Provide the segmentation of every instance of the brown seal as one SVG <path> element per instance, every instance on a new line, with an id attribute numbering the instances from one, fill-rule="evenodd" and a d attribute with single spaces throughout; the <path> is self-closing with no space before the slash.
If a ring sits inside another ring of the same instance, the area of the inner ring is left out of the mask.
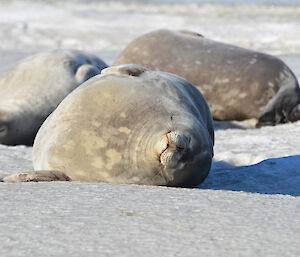
<path id="1" fill-rule="evenodd" d="M 89 80 L 66 97 L 48 119 L 44 122 L 37 135 L 34 143 L 33 160 L 35 172 L 16 174 L 3 179 L 3 181 L 27 181 L 66 180 L 95 182 L 124 183 L 193 187 L 199 184 L 205 179 L 209 172 L 213 155 L 214 135 L 211 116 L 207 103 L 199 91 L 187 81 L 173 74 L 152 71 L 138 65 L 124 65 L 104 69 L 101 74 Z"/>
<path id="2" fill-rule="evenodd" d="M 9 145 L 24 144 L 32 144 L 35 136 L 42 123 L 47 117 L 67 95 L 79 85 L 91 77 L 100 73 L 103 68 L 108 67 L 105 63 L 95 56 L 80 51 L 68 50 L 54 50 L 29 57 L 21 61 L 0 75 L 0 143 Z"/>
<path id="3" fill-rule="evenodd" d="M 214 41 L 206 38 L 199 34 L 185 31 L 179 32 L 167 30 L 159 30 L 141 36 L 128 45 L 116 61 L 115 65 L 130 63 L 139 64 L 154 70 L 160 70 L 177 74 L 187 79 L 199 89 L 206 99 L 210 107 L 214 120 L 231 120 L 258 119 L 259 125 L 275 124 L 298 120 L 300 116 L 299 111 L 300 94 L 299 85 L 295 76 L 283 61 L 273 56 Z"/>

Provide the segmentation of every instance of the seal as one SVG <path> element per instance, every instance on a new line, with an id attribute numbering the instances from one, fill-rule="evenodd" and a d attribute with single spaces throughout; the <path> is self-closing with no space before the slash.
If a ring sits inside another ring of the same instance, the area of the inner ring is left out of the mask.
<path id="1" fill-rule="evenodd" d="M 237 120 L 254 119 L 258 120 L 257 126 L 282 123 L 299 120 L 300 116 L 299 110 L 300 96 L 299 84 L 294 74 L 285 63 L 276 57 L 208 39 L 197 33 L 185 31 L 157 30 L 141 36 L 128 45 L 115 62 L 115 65 L 130 63 L 142 65 L 151 69 L 174 73 L 185 78 L 197 87 L 205 97 L 215 120 Z"/>
<path id="2" fill-rule="evenodd" d="M 55 50 L 38 54 L 27 58 L 21 61 L 0 75 L 0 144 L 14 145 L 21 144 L 32 145 L 35 136 L 41 125 L 47 117 L 71 91 L 88 79 L 100 73 L 102 69 L 108 67 L 105 63 L 95 56 L 80 51 L 70 50 Z"/>
<path id="3" fill-rule="evenodd" d="M 3 179 L 5 182 L 20 181 L 70 180 L 75 181 L 98 182 L 194 187 L 198 185 L 205 179 L 209 172 L 213 155 L 214 134 L 211 115 L 207 103 L 199 91 L 187 81 L 175 75 L 162 72 L 155 72 L 137 65 L 124 65 L 104 69 L 101 74 L 87 81 L 65 98 L 53 113 L 49 116 L 40 129 L 35 140 L 33 150 L 33 163 L 35 172 L 16 174 Z"/>

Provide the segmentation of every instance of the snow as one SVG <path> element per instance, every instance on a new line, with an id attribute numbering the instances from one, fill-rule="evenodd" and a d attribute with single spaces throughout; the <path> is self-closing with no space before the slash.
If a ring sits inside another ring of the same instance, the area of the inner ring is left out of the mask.
<path id="1" fill-rule="evenodd" d="M 132 185 L 113 185 L 98 183 L 63 183 L 4 184 L 0 186 L 1 194 L 4 198 L 0 208 L 0 239 L 2 243 L 0 250 L 1 256 L 299 256 L 299 213 L 300 199 L 291 196 L 258 194 L 218 190 L 206 190 L 140 186 Z"/>
<path id="2" fill-rule="evenodd" d="M 215 155 L 212 169 L 207 179 L 196 189 L 139 186 L 135 185 L 116 185 L 101 183 L 86 183 L 70 182 L 0 184 L 2 200 L 0 207 L 0 256 L 287 256 L 300 256 L 300 251 L 300 122 L 256 129 L 246 129 L 242 123 L 234 123 L 215 122 Z M 177 29 L 190 29 L 198 31 L 208 37 L 280 56 L 300 78 L 300 42 L 296 32 L 300 25 L 300 5 L 265 5 L 177 4 L 171 8 L 168 4 L 157 5 L 146 3 L 135 4 L 92 2 L 85 4 L 43 4 L 27 1 L 0 2 L 0 70 L 4 70 L 18 60 L 33 53 L 54 48 L 77 48 L 92 52 L 111 64 L 126 45 L 137 36 L 151 30 L 163 27 Z M 23 146 L 0 146 L 0 177 L 17 171 L 32 170 L 32 148 Z"/>

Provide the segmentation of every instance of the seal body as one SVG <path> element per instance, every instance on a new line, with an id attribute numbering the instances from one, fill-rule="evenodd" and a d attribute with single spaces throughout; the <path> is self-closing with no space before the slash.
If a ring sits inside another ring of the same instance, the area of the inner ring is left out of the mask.
<path id="1" fill-rule="evenodd" d="M 100 73 L 103 68 L 108 67 L 105 63 L 95 56 L 78 51 L 64 50 L 55 50 L 29 57 L 21 61 L 11 68 L 0 75 L 0 143 L 9 145 L 24 144 L 32 144 L 35 136 L 42 123 L 47 117 L 67 95 L 79 85 L 88 79 Z"/>
<path id="2" fill-rule="evenodd" d="M 219 120 L 231 120 L 258 119 L 259 125 L 282 123 L 299 119 L 299 106 L 300 98 L 299 85 L 295 76 L 283 61 L 273 56 L 214 41 L 192 32 L 178 32 L 167 30 L 158 30 L 142 36 L 133 41 L 121 54 L 114 65 L 129 63 L 139 64 L 154 70 L 159 70 L 177 74 L 187 79 L 198 88 L 207 100 L 214 119 Z"/>
<path id="3" fill-rule="evenodd" d="M 65 98 L 54 112 L 49 116 L 40 129 L 35 139 L 33 153 L 33 164 L 35 170 L 53 170 L 61 172 L 71 180 L 93 182 L 130 183 L 152 185 L 185 186 L 195 186 L 201 183 L 209 173 L 213 154 L 214 135 L 211 116 L 208 105 L 198 90 L 187 81 L 175 75 L 162 72 L 155 72 L 136 65 L 124 65 L 104 69 L 101 74 L 87 81 Z"/>

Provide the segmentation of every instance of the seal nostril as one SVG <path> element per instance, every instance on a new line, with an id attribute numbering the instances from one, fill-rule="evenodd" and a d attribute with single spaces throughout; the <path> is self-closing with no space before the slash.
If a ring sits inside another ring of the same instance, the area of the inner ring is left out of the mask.
<path id="1" fill-rule="evenodd" d="M 168 145 L 167 143 L 166 148 L 163 149 L 159 156 L 159 162 L 162 163 L 162 156 L 166 151 L 169 147 L 169 143 Z"/>

